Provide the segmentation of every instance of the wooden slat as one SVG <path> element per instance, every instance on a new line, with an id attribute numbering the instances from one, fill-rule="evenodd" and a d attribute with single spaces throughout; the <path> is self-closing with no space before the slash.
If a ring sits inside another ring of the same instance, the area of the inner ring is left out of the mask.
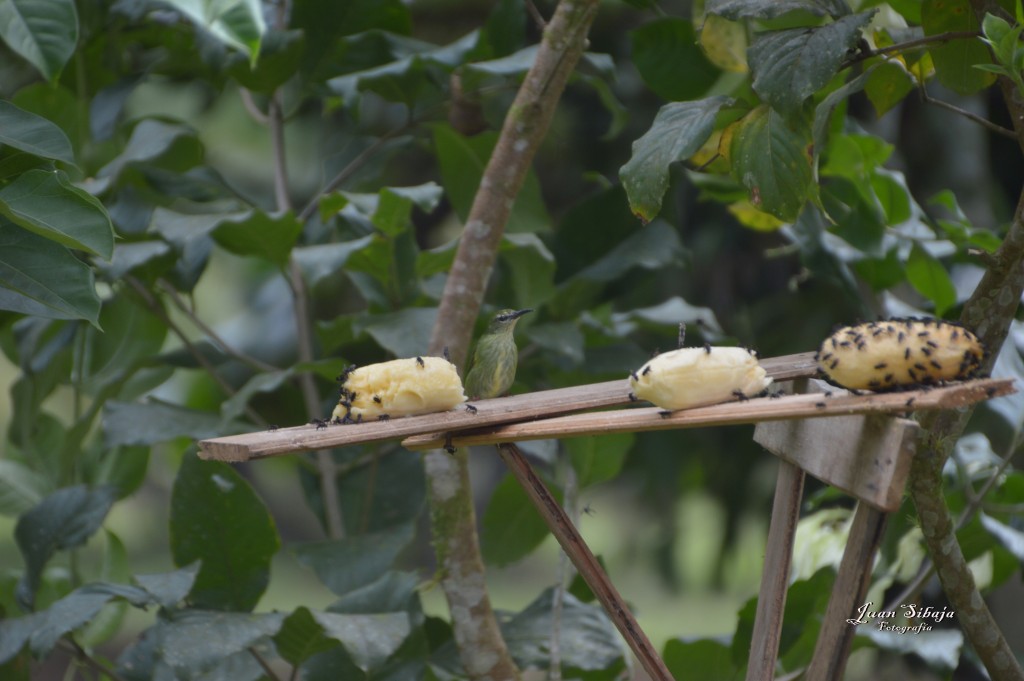
<path id="1" fill-rule="evenodd" d="M 782 623 L 789 581 L 796 527 L 799 519 L 805 475 L 799 467 L 786 461 L 780 461 L 761 581 L 749 651 L 746 681 L 770 681 L 774 680 L 782 628 Z"/>
<path id="2" fill-rule="evenodd" d="M 885 529 L 887 515 L 864 504 L 858 504 L 850 530 L 846 546 L 820 630 L 814 653 L 805 675 L 806 681 L 830 681 L 843 678 L 846 663 L 850 654 L 856 627 L 848 623 L 858 607 L 865 602 L 875 557 Z"/>
<path id="3" fill-rule="evenodd" d="M 918 426 L 915 422 L 892 418 L 878 413 L 791 421 L 758 423 L 753 439 L 778 457 L 800 467 L 809 474 L 883 511 L 894 511 L 899 508 L 911 463 Z"/>
<path id="4" fill-rule="evenodd" d="M 629 382 L 624 379 L 472 402 L 478 411 L 474 415 L 461 408 L 451 411 L 379 422 L 332 426 L 319 430 L 312 424 L 203 440 L 199 442 L 199 456 L 208 459 L 236 462 L 306 451 L 310 451 L 403 438 L 418 434 L 450 431 L 537 419 L 569 413 L 629 404 Z M 812 352 L 761 360 L 761 364 L 773 379 L 780 381 L 814 374 L 816 370 Z"/>
<path id="5" fill-rule="evenodd" d="M 494 444 L 500 442 L 560 438 L 586 435 L 745 424 L 761 422 L 859 414 L 900 414 L 912 411 L 957 408 L 1014 392 L 1011 379 L 982 379 L 927 390 L 859 395 L 836 391 L 829 398 L 820 393 L 788 395 L 777 398 L 758 398 L 666 413 L 656 407 L 647 407 L 571 415 L 482 429 L 474 429 L 453 433 L 452 443 L 456 446 Z M 444 445 L 445 432 L 406 437 L 402 444 L 409 449 L 431 449 Z"/>

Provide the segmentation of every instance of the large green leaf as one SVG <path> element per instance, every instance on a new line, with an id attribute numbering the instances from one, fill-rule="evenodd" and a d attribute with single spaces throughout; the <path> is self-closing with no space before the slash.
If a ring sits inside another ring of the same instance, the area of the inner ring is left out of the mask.
<path id="1" fill-rule="evenodd" d="M 165 573 L 145 574 L 135 575 L 133 580 L 137 585 L 146 590 L 157 604 L 165 608 L 171 608 L 182 602 L 191 590 L 199 570 L 198 563 Z"/>
<path id="2" fill-rule="evenodd" d="M 551 532 L 520 484 L 510 475 L 505 475 L 496 487 L 489 502 L 482 521 L 481 546 L 484 558 L 489 564 L 504 566 L 521 559 L 534 550 Z M 556 490 L 552 490 L 559 502 L 562 495 Z"/>
<path id="3" fill-rule="evenodd" d="M 579 678 L 582 673 L 603 670 L 608 674 L 605 678 L 618 678 L 626 663 L 627 650 L 604 611 L 598 606 L 580 602 L 571 594 L 565 593 L 559 623 L 563 670 L 571 671 L 566 678 Z M 550 661 L 550 649 L 551 633 L 555 624 L 552 608 L 553 599 L 552 588 L 540 593 L 534 601 L 502 626 L 502 633 L 516 662 L 522 667 L 547 667 Z"/>
<path id="4" fill-rule="evenodd" d="M 620 177 L 626 190 L 632 212 L 645 223 L 649 222 L 659 213 L 663 196 L 668 186 L 670 165 L 688 158 L 697 152 L 709 138 L 713 130 L 715 118 L 721 109 L 731 103 L 732 99 L 722 96 L 716 96 L 693 102 L 682 102 L 665 105 L 659 111 L 650 129 L 640 138 L 633 143 L 631 159 L 620 169 Z"/>
<path id="5" fill-rule="evenodd" d="M 733 177 L 747 189 L 750 202 L 759 209 L 787 222 L 795 220 L 810 194 L 813 183 L 811 138 L 809 129 L 801 123 L 787 121 L 783 116 L 766 105 L 761 105 L 738 122 L 732 136 L 730 155 Z"/>
<path id="6" fill-rule="evenodd" d="M 631 432 L 599 437 L 570 438 L 564 442 L 577 476 L 578 484 L 581 489 L 597 483 L 604 482 L 616 476 L 621 469 L 627 453 L 632 448 L 635 437 Z"/>
<path id="7" fill-rule="evenodd" d="M 88 266 L 69 252 L 64 246 L 25 230 L 0 217 L 0 308 L 35 316 L 58 319 L 85 319 L 97 326 L 100 309 L 100 301 L 96 293 L 93 272 Z"/>
<path id="8" fill-rule="evenodd" d="M 705 13 L 722 16 L 728 19 L 770 19 L 795 11 L 803 12 L 816 16 L 829 15 L 836 18 L 850 14 L 850 6 L 843 0 L 708 0 L 705 6 Z"/>
<path id="9" fill-rule="evenodd" d="M 60 127 L 43 117 L 22 109 L 4 100 L 0 100 L 0 145 L 5 145 L 42 158 L 59 160 L 69 164 L 75 163 L 70 141 Z"/>
<path id="10" fill-rule="evenodd" d="M 391 568 L 399 553 L 413 538 L 412 524 L 403 524 L 378 532 L 346 537 L 345 539 L 303 544 L 294 548 L 299 561 L 311 568 L 325 585 L 338 595 L 344 595 L 371 584 Z"/>
<path id="11" fill-rule="evenodd" d="M 976 64 L 991 64 L 991 55 L 985 44 L 974 38 L 965 38 L 934 45 L 929 48 L 938 78 L 941 83 L 959 94 L 970 95 L 987 87 L 995 81 L 995 74 L 975 68 Z M 926 35 L 936 35 L 948 32 L 970 31 L 975 32 L 981 28 L 969 0 L 924 0 L 922 7 L 922 25 Z"/>
<path id="12" fill-rule="evenodd" d="M 275 645 L 279 655 L 294 667 L 300 665 L 311 656 L 330 650 L 341 644 L 338 640 L 326 635 L 323 628 L 308 608 L 302 606 L 297 609 L 284 620 L 280 629 L 274 637 Z"/>
<path id="13" fill-rule="evenodd" d="M 691 100 L 702 96 L 717 80 L 720 72 L 707 58 L 699 47 L 692 23 L 687 20 L 669 17 L 648 23 L 630 33 L 632 48 L 633 62 L 645 82 L 658 96 L 671 101 Z"/>
<path id="14" fill-rule="evenodd" d="M 761 35 L 748 49 L 748 62 L 753 75 L 753 89 L 775 109 L 788 116 L 797 114 L 805 100 L 827 84 L 837 72 L 848 51 L 860 39 L 861 31 L 874 13 L 870 11 L 844 17 L 823 26 L 769 32 Z"/>
<path id="15" fill-rule="evenodd" d="M 82 369 L 83 388 L 87 393 L 96 394 L 105 387 L 125 380 L 143 363 L 148 361 L 161 350 L 168 331 L 166 324 L 159 318 L 140 305 L 125 296 L 118 296 L 105 305 L 100 316 L 100 322 L 104 331 L 91 331 L 87 341 L 90 351 L 88 366 Z"/>
<path id="16" fill-rule="evenodd" d="M 302 224 L 291 211 L 276 215 L 271 215 L 258 210 L 253 210 L 241 215 L 231 216 L 218 224 L 212 231 L 212 235 L 219 245 L 230 251 L 239 255 L 263 258 L 283 268 L 287 262 L 292 248 L 302 230 Z"/>
<path id="17" fill-rule="evenodd" d="M 19 581 L 16 593 L 19 601 L 25 609 L 31 609 L 44 567 L 56 551 L 81 546 L 100 527 L 116 497 L 115 489 L 107 486 L 91 489 L 82 485 L 57 490 L 19 518 L 14 535 L 26 563 L 25 573 Z"/>
<path id="18" fill-rule="evenodd" d="M 259 0 L 162 0 L 181 12 L 190 20 L 225 44 L 238 48 L 248 54 L 254 63 L 259 53 L 261 40 L 266 28 L 263 16 L 263 9 Z"/>
<path id="19" fill-rule="evenodd" d="M 49 481 L 44 477 L 31 468 L 20 462 L 12 459 L 0 459 L 0 515 L 18 515 L 27 511 L 40 502 L 51 488 Z"/>
<path id="20" fill-rule="evenodd" d="M 179 437 L 186 437 L 196 440 L 238 432 L 241 428 L 235 423 L 225 425 L 216 413 L 190 409 L 170 404 L 156 402 L 142 403 L 130 403 L 111 400 L 104 405 L 103 418 L 104 442 L 109 447 L 125 445 L 149 445 L 169 441 Z"/>
<path id="21" fill-rule="evenodd" d="M 617 280 L 635 267 L 652 270 L 680 263 L 683 250 L 682 243 L 677 232 L 666 222 L 659 220 L 637 230 L 607 253 L 576 274 L 574 278 L 598 282 L 607 282 Z"/>
<path id="22" fill-rule="evenodd" d="M 936 315 L 940 317 L 951 307 L 956 303 L 956 290 L 946 270 L 938 260 L 919 245 L 915 243 L 911 250 L 906 266 L 907 279 L 916 290 L 934 303 Z"/>
<path id="23" fill-rule="evenodd" d="M 55 80 L 74 51 L 78 41 L 78 20 L 74 0 L 0 0 L 0 37 L 10 48 L 28 61 L 48 80 Z"/>
<path id="24" fill-rule="evenodd" d="M 354 326 L 355 333 L 367 333 L 383 348 L 398 358 L 411 357 L 422 354 L 426 351 L 427 343 L 437 316 L 437 308 L 411 307 L 394 312 L 360 317 Z"/>
<path id="25" fill-rule="evenodd" d="M 42 170 L 29 170 L 10 183 L 0 189 L 0 213 L 24 228 L 69 247 L 89 252 L 109 260 L 113 250 L 114 233 L 109 217 L 100 202 L 89 194 L 73 186 L 62 171 L 47 172 Z"/>
<path id="26" fill-rule="evenodd" d="M 544 242 L 535 234 L 525 233 L 504 234 L 499 253 L 500 262 L 507 265 L 508 276 L 502 283 L 500 299 L 519 309 L 539 307 L 550 298 L 554 291 L 553 281 L 556 268 L 556 261 Z"/>
<path id="27" fill-rule="evenodd" d="M 218 610 L 248 611 L 255 607 L 267 586 L 271 561 L 280 544 L 273 520 L 266 507 L 246 480 L 231 467 L 221 462 L 203 461 L 191 453 L 186 453 L 172 491 L 170 526 L 170 541 L 173 558 L 179 567 L 198 560 L 203 561 L 190 594 L 190 601 L 197 607 Z"/>
<path id="28" fill-rule="evenodd" d="M 445 193 L 461 221 L 466 221 L 486 166 L 497 140 L 496 133 L 487 132 L 473 137 L 462 136 L 447 126 L 435 126 L 434 131 L 434 142 Z M 551 222 L 547 213 L 536 174 L 531 170 L 527 175 L 520 193 L 516 197 L 506 227 L 507 233 L 547 231 Z"/>
<path id="29" fill-rule="evenodd" d="M 391 655 L 395 653 L 411 631 L 409 616 L 404 613 L 359 614 L 354 615 L 312 611 L 309 616 L 321 630 L 322 636 L 330 640 L 341 641 L 355 664 L 361 669 L 368 672 L 381 666 Z"/>
<path id="30" fill-rule="evenodd" d="M 97 172 L 97 178 L 108 178 L 112 182 L 116 182 L 120 175 L 126 168 L 138 164 L 153 163 L 163 158 L 172 158 L 176 151 L 182 151 L 184 156 L 197 160 L 201 157 L 202 149 L 194 130 L 184 125 L 152 119 L 144 119 L 136 124 L 121 154 L 109 162 Z"/>

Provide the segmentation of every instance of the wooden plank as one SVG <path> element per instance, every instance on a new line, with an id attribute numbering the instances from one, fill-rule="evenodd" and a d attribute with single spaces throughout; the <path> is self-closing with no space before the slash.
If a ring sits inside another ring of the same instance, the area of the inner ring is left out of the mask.
<path id="1" fill-rule="evenodd" d="M 776 664 L 780 642 L 796 527 L 799 519 L 805 475 L 799 467 L 785 461 L 780 461 L 765 556 L 764 566 L 749 651 L 746 681 L 772 681 L 775 677 Z"/>
<path id="2" fill-rule="evenodd" d="M 534 471 L 516 445 L 504 442 L 498 449 L 500 456 L 538 511 L 582 577 L 604 608 L 609 617 L 653 681 L 673 681 L 672 675 L 629 609 L 628 605 L 619 593 L 565 511 L 552 495 L 543 481 Z"/>
<path id="3" fill-rule="evenodd" d="M 899 508 L 914 452 L 918 426 L 915 422 L 874 414 L 757 424 L 754 440 L 780 458 L 800 467 L 809 474 L 883 511 L 894 511 Z"/>
<path id="4" fill-rule="evenodd" d="M 858 607 L 863 603 L 869 586 L 874 559 L 884 531 L 887 515 L 864 504 L 858 504 L 845 549 L 822 624 L 814 652 L 805 677 L 806 681 L 830 681 L 843 678 L 845 666 L 849 656 L 856 627 L 848 623 Z"/>
<path id="5" fill-rule="evenodd" d="M 787 395 L 777 398 L 758 398 L 684 410 L 663 414 L 659 408 L 647 407 L 579 414 L 470 430 L 452 433 L 452 443 L 457 446 L 492 444 L 509 441 L 532 440 L 615 433 L 757 423 L 763 421 L 791 420 L 871 413 L 886 414 L 903 414 L 911 411 L 958 408 L 1015 391 L 1011 379 L 981 379 L 927 390 L 856 395 L 836 390 L 830 398 L 818 393 Z M 406 448 L 415 450 L 438 448 L 446 441 L 444 432 L 407 437 L 402 443 Z"/>
<path id="6" fill-rule="evenodd" d="M 472 414 L 461 408 L 451 411 L 386 421 L 339 426 L 333 425 L 320 429 L 311 424 L 204 440 L 199 442 L 199 456 L 208 459 L 236 462 L 287 454 L 404 438 L 412 435 L 487 426 L 542 418 L 575 412 L 629 404 L 629 382 L 624 379 L 472 402 L 478 413 Z M 816 370 L 812 352 L 765 359 L 761 363 L 770 376 L 779 381 L 813 374 Z"/>

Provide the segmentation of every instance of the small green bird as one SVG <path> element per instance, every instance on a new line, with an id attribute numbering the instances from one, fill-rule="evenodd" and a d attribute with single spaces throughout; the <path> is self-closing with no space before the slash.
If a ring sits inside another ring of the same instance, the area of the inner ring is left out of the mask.
<path id="1" fill-rule="evenodd" d="M 466 391 L 470 399 L 487 399 L 499 396 L 507 392 L 514 381 L 517 368 L 518 352 L 513 333 L 518 319 L 533 309 L 514 310 L 506 309 L 498 312 L 493 318 L 486 331 L 477 342 L 472 368 L 465 379 Z"/>

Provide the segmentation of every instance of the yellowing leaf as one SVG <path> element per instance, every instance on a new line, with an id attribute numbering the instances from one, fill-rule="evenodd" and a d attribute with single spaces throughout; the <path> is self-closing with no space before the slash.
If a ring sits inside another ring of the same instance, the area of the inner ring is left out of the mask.
<path id="1" fill-rule="evenodd" d="M 741 224 L 756 231 L 767 232 L 774 231 L 787 224 L 774 216 L 757 208 L 747 200 L 731 203 L 728 207 L 729 212 L 736 217 Z"/>
<path id="2" fill-rule="evenodd" d="M 717 15 L 707 15 L 700 33 L 699 41 L 709 61 L 724 71 L 743 73 L 748 71 L 746 56 L 747 40 L 746 30 L 743 24 L 729 20 Z"/>

